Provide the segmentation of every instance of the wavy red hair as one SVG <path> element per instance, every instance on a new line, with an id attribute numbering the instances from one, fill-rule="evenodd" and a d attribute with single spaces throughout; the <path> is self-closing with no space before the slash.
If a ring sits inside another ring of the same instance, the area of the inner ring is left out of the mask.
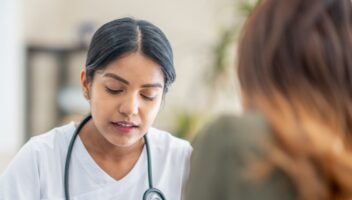
<path id="1" fill-rule="evenodd" d="M 352 108 L 352 8 L 350 0 L 262 0 L 249 17 L 244 27 L 238 50 L 238 72 L 244 103 L 247 108 L 257 110 L 263 113 L 272 127 L 274 138 L 271 142 L 268 161 L 273 168 L 279 168 L 287 174 L 296 187 L 300 199 L 309 200 L 342 199 L 352 199 Z"/>

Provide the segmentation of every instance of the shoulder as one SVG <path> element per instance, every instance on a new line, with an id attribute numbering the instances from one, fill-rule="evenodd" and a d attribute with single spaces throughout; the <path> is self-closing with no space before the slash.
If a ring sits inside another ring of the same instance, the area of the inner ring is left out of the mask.
<path id="1" fill-rule="evenodd" d="M 5 195 L 10 195 L 14 194 L 16 197 L 10 199 L 24 199 L 22 198 L 16 198 L 20 195 L 25 194 L 28 199 L 39 199 L 40 189 L 39 190 L 40 182 L 40 177 L 43 177 L 45 172 L 49 172 L 55 171 L 55 167 L 60 168 L 59 163 L 64 155 L 63 151 L 66 151 L 66 148 L 61 148 L 62 145 L 68 144 L 69 138 L 75 128 L 73 123 L 53 129 L 41 135 L 33 137 L 22 147 L 9 164 L 0 179 L 0 188 L 4 187 L 5 189 L 0 192 L 5 192 Z"/>
<path id="2" fill-rule="evenodd" d="M 11 169 L 20 169 L 24 172 L 32 173 L 29 168 L 33 169 L 36 171 L 47 168 L 48 166 L 55 165 L 61 162 L 66 153 L 67 147 L 69 143 L 71 136 L 75 130 L 75 126 L 73 122 L 66 125 L 59 127 L 53 129 L 43 134 L 33 137 L 24 145 L 22 147 L 10 163 L 7 169 L 11 171 Z M 28 167 L 28 170 L 22 170 L 24 165 Z"/>
<path id="3" fill-rule="evenodd" d="M 263 116 L 258 113 L 246 113 L 240 116 L 230 115 L 225 115 L 218 118 L 202 131 L 196 140 L 194 145 L 198 145 L 200 143 L 205 143 L 204 145 L 216 146 L 227 150 L 231 149 L 237 152 L 242 149 L 246 149 L 256 147 L 259 142 L 264 139 L 271 135 L 270 127 Z"/>
<path id="4" fill-rule="evenodd" d="M 75 130 L 75 126 L 74 122 L 71 122 L 71 123 L 52 129 L 49 131 L 40 135 L 32 137 L 29 141 L 27 145 L 32 146 L 36 150 L 52 150 L 57 149 L 63 147 L 67 147 L 69 143 L 70 139 L 73 134 Z"/>
<path id="5" fill-rule="evenodd" d="M 148 132 L 148 139 L 152 142 L 152 146 L 158 151 L 164 151 L 176 153 L 186 154 L 190 155 L 192 151 L 192 148 L 189 142 L 185 140 L 178 138 L 174 136 L 170 133 L 156 128 L 150 128 Z"/>
<path id="6" fill-rule="evenodd" d="M 190 189 L 188 190 L 186 199 L 203 199 L 231 199 L 235 198 L 244 199 L 253 199 L 254 196 L 259 196 L 263 199 L 279 199 L 284 193 L 288 199 L 292 199 L 294 192 L 293 188 L 289 179 L 282 171 L 276 170 L 264 180 L 257 183 L 251 183 L 244 179 L 244 173 L 248 172 L 250 158 L 262 159 L 267 152 L 263 142 L 273 137 L 272 131 L 269 124 L 261 114 L 257 113 L 246 113 L 240 116 L 222 116 L 214 121 L 199 134 L 194 143 L 194 151 L 192 157 L 191 174 L 189 184 Z M 202 177 L 201 181 L 198 177 Z"/>
<path id="7" fill-rule="evenodd" d="M 57 158 L 57 155 L 61 156 L 64 155 L 70 141 L 71 136 L 72 136 L 75 129 L 75 126 L 73 122 L 60 127 L 57 127 L 47 132 L 37 136 L 32 137 L 19 151 L 15 156 L 14 160 L 21 161 L 16 163 L 27 162 L 40 164 L 42 160 Z M 55 159 L 58 161 L 61 159 Z"/>
<path id="8" fill-rule="evenodd" d="M 192 153 L 191 182 L 195 182 L 190 185 L 197 185 L 198 183 L 197 177 L 203 176 L 204 183 L 199 183 L 209 187 L 215 183 L 212 182 L 221 182 L 232 187 L 237 187 L 234 177 L 240 177 L 239 172 L 246 168 L 246 155 L 251 154 L 264 153 L 261 145 L 261 141 L 265 140 L 270 133 L 267 124 L 262 115 L 255 113 L 246 113 L 240 116 L 227 115 L 219 117 L 202 130 L 197 136 L 194 142 L 194 152 Z M 222 191 L 222 188 L 217 187 L 216 191 Z M 199 186 L 192 186 L 197 188 Z"/>

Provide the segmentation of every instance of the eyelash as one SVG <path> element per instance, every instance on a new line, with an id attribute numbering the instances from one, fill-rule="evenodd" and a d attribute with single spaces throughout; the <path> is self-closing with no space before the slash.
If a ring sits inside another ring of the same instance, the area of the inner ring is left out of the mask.
<path id="1" fill-rule="evenodd" d="M 111 94 L 115 94 L 113 95 L 121 93 L 123 90 L 113 90 L 107 87 L 106 86 L 106 91 Z"/>
<path id="2" fill-rule="evenodd" d="M 152 101 L 156 98 L 154 97 L 149 97 L 144 95 L 140 95 L 143 96 L 141 97 L 148 101 Z"/>
<path id="3" fill-rule="evenodd" d="M 113 90 L 107 87 L 106 86 L 106 91 L 111 94 L 116 95 L 124 91 L 122 90 Z M 143 96 L 141 97 L 148 101 L 152 101 L 156 98 L 154 97 L 149 97 L 144 95 L 140 95 Z"/>

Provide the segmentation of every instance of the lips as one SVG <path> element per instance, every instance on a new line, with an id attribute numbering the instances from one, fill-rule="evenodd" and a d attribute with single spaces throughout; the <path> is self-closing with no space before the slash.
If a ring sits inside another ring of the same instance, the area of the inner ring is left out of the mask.
<path id="1" fill-rule="evenodd" d="M 131 122 L 125 121 L 119 121 L 117 122 L 111 122 L 111 123 L 115 129 L 116 129 L 120 132 L 124 133 L 128 133 L 132 132 L 135 128 L 137 128 L 139 127 L 135 124 Z"/>

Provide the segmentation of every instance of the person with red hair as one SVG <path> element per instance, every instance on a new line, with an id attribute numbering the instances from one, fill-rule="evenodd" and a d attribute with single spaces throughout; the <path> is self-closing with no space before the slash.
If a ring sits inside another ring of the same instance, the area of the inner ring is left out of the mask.
<path id="1" fill-rule="evenodd" d="M 185 200 L 222 200 L 235 199 L 246 200 L 255 199 L 268 200 L 283 199 L 320 200 L 343 200 L 352 199 L 352 58 L 352 6 L 350 0 L 261 0 L 246 21 L 238 49 L 238 64 L 237 73 L 240 83 L 245 113 L 241 116 L 224 116 L 208 127 L 195 143 L 190 176 Z"/>

